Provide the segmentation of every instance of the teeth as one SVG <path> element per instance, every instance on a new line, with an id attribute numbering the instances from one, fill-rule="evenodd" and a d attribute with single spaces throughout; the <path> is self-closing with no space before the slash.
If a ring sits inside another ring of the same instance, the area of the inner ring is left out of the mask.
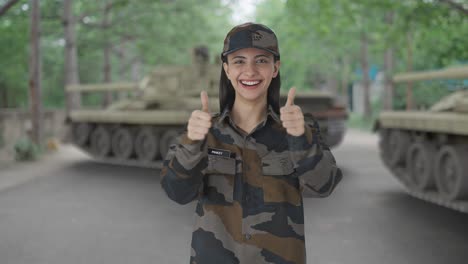
<path id="1" fill-rule="evenodd" d="M 249 86 L 254 85 L 255 85 L 261 82 L 259 81 L 242 81 L 241 83 L 245 85 L 251 85 Z"/>

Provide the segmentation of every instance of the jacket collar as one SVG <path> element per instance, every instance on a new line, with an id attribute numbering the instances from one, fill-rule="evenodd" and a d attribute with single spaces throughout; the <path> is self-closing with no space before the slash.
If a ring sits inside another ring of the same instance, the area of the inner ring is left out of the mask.
<path id="1" fill-rule="evenodd" d="M 281 121 L 277 113 L 274 111 L 272 106 L 270 105 L 268 105 L 267 114 L 267 118 L 262 122 L 262 126 L 265 125 L 266 122 L 268 117 L 270 117 L 276 122 L 280 124 L 281 124 Z M 219 124 L 223 122 L 227 117 L 229 118 L 229 122 L 232 123 L 231 114 L 231 109 L 227 107 L 221 112 L 218 121 Z"/>

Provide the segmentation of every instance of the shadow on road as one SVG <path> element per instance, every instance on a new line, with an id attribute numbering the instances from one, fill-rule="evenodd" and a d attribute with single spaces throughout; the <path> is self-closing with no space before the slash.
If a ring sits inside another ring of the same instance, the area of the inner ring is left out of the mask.
<path id="1" fill-rule="evenodd" d="M 160 170 L 158 169 L 145 168 L 122 165 L 108 164 L 98 162 L 91 160 L 81 160 L 69 164 L 65 169 L 66 171 L 75 172 L 79 172 L 78 176 L 89 177 L 96 177 L 119 178 L 126 178 L 133 181 L 135 177 L 142 178 L 146 178 L 154 180 L 159 181 Z"/>
<path id="2" fill-rule="evenodd" d="M 454 232 L 464 236 L 468 233 L 468 215 L 463 213 L 421 200 L 414 197 L 403 191 L 402 192 L 392 191 L 387 191 L 381 194 L 381 202 L 383 206 L 389 210 L 394 211 L 394 214 L 403 215 L 408 222 L 414 222 L 415 224 L 422 223 L 436 227 L 437 226 Z M 468 241 L 468 236 L 465 240 Z M 459 231 L 465 231 L 464 233 Z"/>

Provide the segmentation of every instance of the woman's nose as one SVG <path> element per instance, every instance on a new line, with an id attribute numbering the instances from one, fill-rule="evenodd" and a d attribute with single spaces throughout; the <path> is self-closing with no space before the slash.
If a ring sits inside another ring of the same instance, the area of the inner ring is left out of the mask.
<path id="1" fill-rule="evenodd" d="M 257 70 L 256 65 L 254 62 L 248 62 L 250 63 L 246 63 L 245 72 L 247 74 L 253 75 L 256 74 Z"/>

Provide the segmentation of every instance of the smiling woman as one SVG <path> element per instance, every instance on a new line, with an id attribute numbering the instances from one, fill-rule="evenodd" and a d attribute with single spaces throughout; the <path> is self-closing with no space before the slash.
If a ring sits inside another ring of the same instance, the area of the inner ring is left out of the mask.
<path id="1" fill-rule="evenodd" d="M 280 55 L 277 37 L 272 30 L 262 24 L 246 23 L 233 28 L 226 36 L 221 57 L 223 63 L 220 79 L 220 112 L 213 115 L 209 112 L 209 104 L 206 92 L 201 92 L 201 110 L 193 111 L 188 121 L 187 130 L 171 148 L 166 157 L 161 174 L 161 183 L 169 198 L 183 205 L 197 199 L 197 219 L 192 236 L 192 246 L 190 263 L 202 264 L 217 263 L 292 263 L 301 264 L 306 262 L 305 250 L 304 217 L 302 196 L 326 197 L 330 194 L 343 176 L 328 147 L 322 142 L 317 121 L 306 122 L 300 107 L 294 104 L 295 88 L 290 89 L 285 105 L 280 108 L 279 102 L 281 81 L 280 72 Z"/>
<path id="2" fill-rule="evenodd" d="M 252 109 L 258 106 L 266 105 L 267 101 L 267 93 L 272 79 L 277 77 L 279 71 L 280 61 L 275 59 L 273 54 L 267 51 L 256 48 L 244 48 L 246 49 L 241 49 L 227 55 L 227 59 L 223 66 L 226 75 L 233 87 L 236 95 L 235 104 L 241 104 Z M 256 119 L 250 119 L 255 123 Z M 237 109 L 241 106 L 233 108 Z"/>

